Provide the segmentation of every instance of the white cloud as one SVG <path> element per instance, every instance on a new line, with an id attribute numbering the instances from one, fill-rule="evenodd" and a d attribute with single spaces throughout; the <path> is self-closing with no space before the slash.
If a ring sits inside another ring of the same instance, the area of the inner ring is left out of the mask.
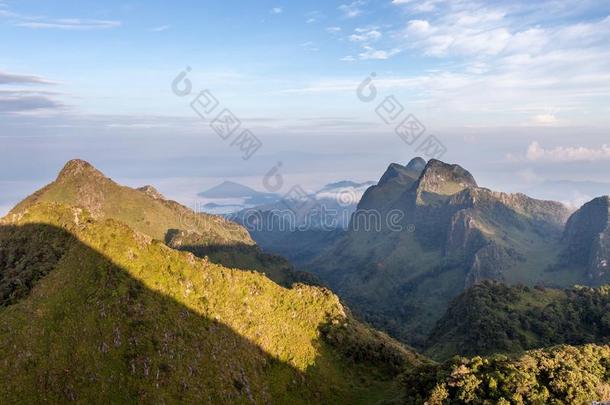
<path id="1" fill-rule="evenodd" d="M 163 26 L 154 27 L 149 30 L 152 32 L 162 32 L 167 30 L 172 27 L 169 25 L 161 25 Z"/>
<path id="2" fill-rule="evenodd" d="M 310 41 L 308 41 L 301 44 L 299 45 L 307 51 L 314 52 L 320 51 L 319 50 L 319 49 L 314 42 Z"/>
<path id="3" fill-rule="evenodd" d="M 548 114 L 538 114 L 532 117 L 532 123 L 539 125 L 553 125 L 558 123 L 558 119 L 554 114 L 550 114 L 546 113 Z"/>
<path id="4" fill-rule="evenodd" d="M 5 4 L 0 4 L 0 17 L 8 18 L 13 25 L 20 27 L 36 29 L 51 29 L 74 30 L 84 30 L 107 29 L 120 27 L 123 24 L 119 21 L 113 20 L 84 19 L 78 18 L 68 18 L 54 19 L 43 16 L 34 16 L 17 13 L 9 10 Z"/>
<path id="5" fill-rule="evenodd" d="M 364 13 L 361 7 L 366 3 L 362 0 L 356 0 L 351 3 L 347 4 L 342 4 L 337 8 L 343 13 L 344 17 L 349 18 L 354 18 L 359 16 Z"/>
<path id="6" fill-rule="evenodd" d="M 341 32 L 342 29 L 341 28 L 336 26 L 331 26 L 333 27 L 328 27 L 327 26 L 326 31 L 333 34 Z"/>
<path id="7" fill-rule="evenodd" d="M 538 141 L 533 141 L 528 147 L 526 154 L 526 160 L 538 162 L 551 162 L 555 163 L 568 162 L 583 162 L 588 161 L 590 162 L 604 160 L 610 160 L 610 146 L 605 144 L 598 148 L 589 148 L 581 146 L 575 147 L 565 147 L 561 146 L 550 149 L 546 149 L 540 145 Z"/>
<path id="8" fill-rule="evenodd" d="M 39 76 L 34 75 L 22 74 L 14 74 L 0 71 L 0 85 L 5 84 L 55 84 L 55 83 Z"/>
<path id="9" fill-rule="evenodd" d="M 390 58 L 401 52 L 397 49 L 387 50 L 381 50 L 375 49 L 369 46 L 363 46 L 364 51 L 358 55 L 361 60 L 385 60 Z"/>
<path id="10" fill-rule="evenodd" d="M 382 37 L 382 33 L 375 28 L 356 28 L 354 34 L 350 35 L 348 39 L 353 42 L 368 42 L 377 40 Z"/>
<path id="11" fill-rule="evenodd" d="M 422 49 L 426 55 L 435 56 L 445 56 L 450 54 L 465 55 L 497 55 L 507 47 L 511 38 L 510 32 L 506 28 L 482 29 L 472 27 L 476 24 L 502 18 L 502 14 L 497 13 L 492 16 L 454 16 L 455 22 L 449 25 L 445 23 L 439 23 L 433 26 L 429 21 L 420 19 L 408 21 L 405 33 L 409 46 Z"/>
<path id="12" fill-rule="evenodd" d="M 407 24 L 407 31 L 412 34 L 419 36 L 425 35 L 431 33 L 432 31 L 430 24 L 427 20 L 410 20 Z"/>
<path id="13" fill-rule="evenodd" d="M 10 86 L 9 88 L 5 88 L 0 87 L 0 115 L 9 114 L 27 114 L 65 110 L 65 105 L 56 99 L 59 93 L 41 90 L 32 87 L 38 85 L 52 85 L 56 83 L 35 75 L 19 74 L 0 72 L 0 85 Z M 28 88 L 13 88 L 17 85 L 28 86 Z"/>
<path id="14" fill-rule="evenodd" d="M 281 7 L 275 7 L 270 10 L 270 13 L 275 15 L 282 14 L 283 12 L 283 8 Z"/>
<path id="15" fill-rule="evenodd" d="M 73 19 L 57 19 L 55 20 L 29 21 L 25 22 L 20 22 L 16 24 L 17 26 L 35 29 L 51 29 L 74 30 L 83 30 L 106 29 L 121 27 L 121 21 L 105 20 Z"/>
<path id="16" fill-rule="evenodd" d="M 417 0 L 419 1 L 413 0 L 392 0 L 392 4 L 399 6 L 406 6 L 414 13 L 423 13 L 430 12 L 434 11 L 438 9 L 438 4 L 443 2 L 446 0 L 423 0 L 425 1 Z"/>

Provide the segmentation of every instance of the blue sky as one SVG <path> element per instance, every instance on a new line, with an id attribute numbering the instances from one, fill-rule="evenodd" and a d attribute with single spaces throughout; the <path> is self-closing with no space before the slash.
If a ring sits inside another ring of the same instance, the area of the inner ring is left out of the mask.
<path id="1" fill-rule="evenodd" d="M 6 208 L 53 177 L 64 161 L 73 157 L 86 158 L 111 175 L 129 183 L 154 182 L 167 194 L 187 203 L 198 190 L 230 177 L 260 188 L 260 180 L 271 164 L 281 161 L 288 182 L 316 188 L 328 181 L 344 179 L 375 180 L 390 161 L 406 162 L 414 153 L 375 113 L 375 107 L 384 97 L 392 95 L 448 147 L 444 159 L 470 168 L 483 185 L 493 188 L 528 191 L 545 180 L 606 181 L 610 162 L 609 133 L 610 121 L 610 2 L 557 0 L 504 2 L 467 0 L 289 1 L 183 1 L 178 4 L 168 2 L 18 1 L 0 0 L 0 206 Z M 263 141 L 264 147 L 247 163 L 192 112 L 188 101 L 171 93 L 171 81 L 188 66 L 195 91 L 208 89 Z M 356 87 L 373 71 L 380 96 L 376 103 L 364 103 L 356 97 Z M 582 200 L 593 196 L 571 193 L 565 200 Z"/>

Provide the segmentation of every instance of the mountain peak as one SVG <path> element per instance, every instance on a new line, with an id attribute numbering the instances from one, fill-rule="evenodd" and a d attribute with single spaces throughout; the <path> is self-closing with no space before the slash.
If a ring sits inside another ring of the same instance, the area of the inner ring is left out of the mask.
<path id="1" fill-rule="evenodd" d="M 470 172 L 456 164 L 451 165 L 435 159 L 431 159 L 426 165 L 418 181 L 417 186 L 418 191 L 438 194 L 443 195 L 452 195 L 457 193 L 468 187 L 478 187 L 476 181 Z"/>
<path id="2" fill-rule="evenodd" d="M 427 162 L 423 158 L 419 157 L 414 157 L 406 166 L 406 168 L 412 170 L 419 172 L 423 171 L 425 169 Z"/>
<path id="3" fill-rule="evenodd" d="M 105 176 L 98 170 L 92 165 L 86 161 L 79 159 L 74 159 L 67 162 L 62 169 L 58 175 L 57 180 L 62 180 L 83 177 L 91 177 L 104 178 Z"/>
<path id="4" fill-rule="evenodd" d="M 396 163 L 391 163 L 388 167 L 378 183 L 379 187 L 391 181 L 395 180 L 399 182 L 399 183 L 403 183 L 412 179 L 411 171 L 406 168 L 406 167 Z"/>
<path id="5" fill-rule="evenodd" d="M 220 184 L 198 194 L 199 196 L 209 198 L 238 198 L 251 197 L 259 195 L 264 194 L 247 186 L 231 181 L 225 181 Z"/>
<path id="6" fill-rule="evenodd" d="M 156 199 L 164 200 L 165 198 L 157 189 L 150 185 L 146 185 L 137 189 L 139 191 L 140 191 L 153 198 Z"/>

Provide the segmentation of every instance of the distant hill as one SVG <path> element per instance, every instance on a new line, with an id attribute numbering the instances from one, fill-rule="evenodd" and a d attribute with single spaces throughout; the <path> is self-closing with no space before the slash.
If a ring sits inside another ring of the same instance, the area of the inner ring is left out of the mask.
<path id="1" fill-rule="evenodd" d="M 364 193 L 375 182 L 366 182 L 341 181 L 328 184 L 316 192 L 302 196 L 300 201 L 292 201 L 287 197 L 274 203 L 262 205 L 242 210 L 227 217 L 245 226 L 259 245 L 267 251 L 284 256 L 296 265 L 303 265 L 333 243 L 347 228 L 352 215 Z"/>
<path id="2" fill-rule="evenodd" d="M 251 231 L 252 237 L 267 250 L 286 256 L 300 268 L 317 276 L 341 296 L 360 317 L 403 341 L 423 349 L 427 347 L 428 336 L 453 299 L 469 288 L 489 279 L 513 285 L 565 288 L 578 284 L 595 286 L 610 282 L 610 219 L 608 197 L 595 199 L 575 212 L 559 202 L 539 200 L 520 194 L 496 192 L 479 186 L 471 172 L 457 165 L 434 160 L 427 162 L 418 156 L 405 165 L 392 162 L 376 184 L 368 183 L 355 208 L 351 208 L 344 227 L 325 229 L 314 222 L 302 229 L 286 231 L 281 225 L 287 221 L 271 211 L 276 207 L 258 208 L 256 226 Z M 363 188 L 364 184 L 340 182 L 324 188 Z M 312 196 L 303 211 L 320 206 Z M 388 227 L 387 219 L 392 219 L 399 230 Z M 300 224 L 301 212 L 297 210 L 296 221 Z M 237 218 L 238 222 L 248 224 L 243 218 Z"/>
<path id="3" fill-rule="evenodd" d="M 589 181 L 555 180 L 546 180 L 535 184 L 524 190 L 528 194 L 538 198 L 542 197 L 568 203 L 575 208 L 579 208 L 583 203 L 592 199 L 596 196 L 606 195 L 610 194 L 610 183 L 605 182 Z"/>
<path id="4" fill-rule="evenodd" d="M 578 287 L 560 290 L 540 287 L 510 286 L 495 282 L 486 281 L 469 289 L 452 301 L 445 315 L 438 321 L 427 342 L 426 354 L 436 359 L 447 359 L 457 354 L 467 356 L 500 353 L 519 353 L 529 349 L 541 348 L 562 344 L 580 345 L 588 343 L 606 344 L 610 343 L 610 287 L 606 286 L 598 288 Z"/>
<path id="5" fill-rule="evenodd" d="M 281 197 L 277 194 L 258 191 L 244 185 L 230 181 L 224 181 L 224 182 L 205 191 L 198 194 L 198 196 L 204 199 L 205 204 L 201 207 L 203 211 L 212 213 L 225 214 L 236 212 L 243 209 L 250 208 L 258 205 L 269 204 L 279 201 Z"/>
<path id="6" fill-rule="evenodd" d="M 224 182 L 210 189 L 200 193 L 198 195 L 202 197 L 213 198 L 229 198 L 248 197 L 267 196 L 276 195 L 269 193 L 263 193 L 241 184 L 229 181 L 224 181 Z"/>

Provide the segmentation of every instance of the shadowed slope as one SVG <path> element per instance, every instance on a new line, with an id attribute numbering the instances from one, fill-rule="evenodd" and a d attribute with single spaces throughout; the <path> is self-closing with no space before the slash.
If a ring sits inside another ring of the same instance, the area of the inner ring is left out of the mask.
<path id="1" fill-rule="evenodd" d="M 573 268 L 589 279 L 591 283 L 597 284 L 610 282 L 610 196 L 603 196 L 588 202 L 571 216 L 566 226 L 563 239 L 564 249 L 559 267 Z"/>
<path id="2" fill-rule="evenodd" d="M 18 215 L 5 217 L 0 228 L 0 268 L 3 296 L 11 297 L 0 310 L 0 397 L 15 402 L 124 402 L 273 403 L 350 402 L 374 400 L 393 393 L 391 377 L 404 368 L 421 362 L 420 358 L 384 336 L 354 321 L 340 304 L 338 298 L 326 290 L 307 286 L 284 289 L 257 273 L 231 270 L 174 250 L 113 220 L 95 220 L 87 211 L 58 204 L 36 204 Z"/>

